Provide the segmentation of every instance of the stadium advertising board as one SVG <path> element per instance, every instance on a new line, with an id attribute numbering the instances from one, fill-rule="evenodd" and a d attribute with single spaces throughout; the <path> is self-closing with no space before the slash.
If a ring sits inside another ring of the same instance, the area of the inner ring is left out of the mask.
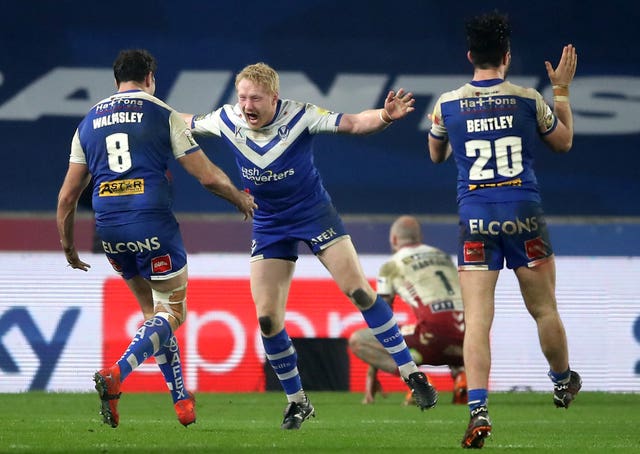
<path id="1" fill-rule="evenodd" d="M 82 254 L 92 267 L 87 274 L 64 267 L 64 257 L 58 253 L 0 253 L 0 392 L 18 392 L 27 390 L 92 391 L 92 375 L 95 370 L 115 360 L 121 354 L 141 320 L 136 303 L 101 255 Z M 569 339 L 572 366 L 583 375 L 585 390 L 636 391 L 640 390 L 640 307 L 637 278 L 640 273 L 640 258 L 558 257 L 557 296 Z M 244 254 L 193 254 L 191 258 L 187 321 L 179 331 L 187 387 L 195 391 L 261 391 L 265 385 L 260 341 L 248 284 L 248 260 Z M 490 387 L 497 391 L 516 389 L 548 390 L 547 366 L 539 350 L 535 326 L 521 302 L 517 283 L 510 272 L 504 272 L 498 282 L 496 316 L 492 333 L 493 363 Z M 316 259 L 304 255 L 299 259 L 290 297 L 287 325 L 292 337 L 336 338 L 345 337 L 363 325 L 358 311 L 347 302 Z M 163 391 L 165 386 L 155 364 L 141 366 L 125 383 L 124 391 Z M 363 389 L 365 365 L 350 355 L 350 388 L 358 392 Z M 373 279 L 385 256 L 366 255 L 361 258 L 365 273 Z M 428 367 L 427 371 L 443 391 L 449 387 L 446 368 Z M 394 376 L 381 374 L 387 390 L 404 390 L 403 384 Z M 410 321 L 412 316 L 402 304 L 397 304 L 399 322 Z"/>

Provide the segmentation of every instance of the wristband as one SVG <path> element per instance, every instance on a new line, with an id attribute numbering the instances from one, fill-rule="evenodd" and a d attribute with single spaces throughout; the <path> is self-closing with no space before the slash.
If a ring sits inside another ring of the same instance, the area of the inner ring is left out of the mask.
<path id="1" fill-rule="evenodd" d="M 554 103 L 555 102 L 569 102 L 569 96 L 553 96 Z"/>
<path id="2" fill-rule="evenodd" d="M 380 120 L 387 125 L 390 125 L 393 121 L 385 109 L 382 109 L 378 111 Z M 385 114 L 386 112 L 389 119 L 388 121 L 384 119 L 382 113 L 384 110 Z"/>
<path id="3" fill-rule="evenodd" d="M 553 85 L 552 87 L 554 96 L 568 97 L 569 93 L 569 86 L 567 85 Z"/>

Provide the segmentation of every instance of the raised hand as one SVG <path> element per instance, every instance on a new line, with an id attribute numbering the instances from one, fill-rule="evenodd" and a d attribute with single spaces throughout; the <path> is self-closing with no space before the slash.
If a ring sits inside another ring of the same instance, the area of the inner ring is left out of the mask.
<path id="1" fill-rule="evenodd" d="M 577 63 L 577 51 L 571 44 L 564 46 L 560 60 L 555 70 L 549 61 L 544 61 L 548 76 L 552 84 L 556 86 L 569 86 L 573 79 L 576 71 Z"/>

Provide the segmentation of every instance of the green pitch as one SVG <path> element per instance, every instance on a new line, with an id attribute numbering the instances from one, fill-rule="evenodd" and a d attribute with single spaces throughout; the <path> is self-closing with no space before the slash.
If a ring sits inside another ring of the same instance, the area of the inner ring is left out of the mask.
<path id="1" fill-rule="evenodd" d="M 299 453 L 343 452 L 434 453 L 461 450 L 459 443 L 468 421 L 467 406 L 453 406 L 450 393 L 442 393 L 437 408 L 422 412 L 416 407 L 402 407 L 403 395 L 395 393 L 368 406 L 360 404 L 361 395 L 356 393 L 310 392 L 310 397 L 316 409 L 317 417 L 305 422 L 300 431 L 282 431 L 279 427 L 286 402 L 282 393 L 197 394 L 197 422 L 185 429 L 177 422 L 168 394 L 123 394 L 120 403 L 120 426 L 114 429 L 104 425 L 98 411 L 98 397 L 93 393 L 30 393 L 0 395 L 0 453 L 40 452 L 44 453 L 91 452 L 101 453 L 144 452 L 258 452 Z M 490 399 L 490 410 L 495 430 L 484 446 L 485 451 L 576 453 L 640 452 L 640 394 L 621 394 L 582 392 L 568 410 L 554 408 L 550 393 L 492 393 Z"/>

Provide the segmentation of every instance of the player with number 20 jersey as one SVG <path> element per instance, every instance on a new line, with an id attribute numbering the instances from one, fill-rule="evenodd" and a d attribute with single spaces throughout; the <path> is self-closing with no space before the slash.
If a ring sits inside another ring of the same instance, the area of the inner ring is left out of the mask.
<path id="1" fill-rule="evenodd" d="M 445 93 L 438 99 L 432 117 L 433 122 L 430 134 L 437 139 L 450 141 L 458 172 L 457 197 L 461 220 L 461 233 L 464 243 L 458 258 L 459 269 L 501 269 L 505 259 L 509 269 L 524 265 L 531 266 L 538 260 L 546 258 L 553 253 L 544 220 L 537 180 L 533 169 L 534 155 L 543 145 L 539 136 L 551 133 L 557 125 L 557 118 L 536 90 L 521 87 L 501 79 L 471 82 L 454 91 Z M 491 239 L 498 241 L 499 236 L 507 243 L 506 254 L 493 245 Z"/>

